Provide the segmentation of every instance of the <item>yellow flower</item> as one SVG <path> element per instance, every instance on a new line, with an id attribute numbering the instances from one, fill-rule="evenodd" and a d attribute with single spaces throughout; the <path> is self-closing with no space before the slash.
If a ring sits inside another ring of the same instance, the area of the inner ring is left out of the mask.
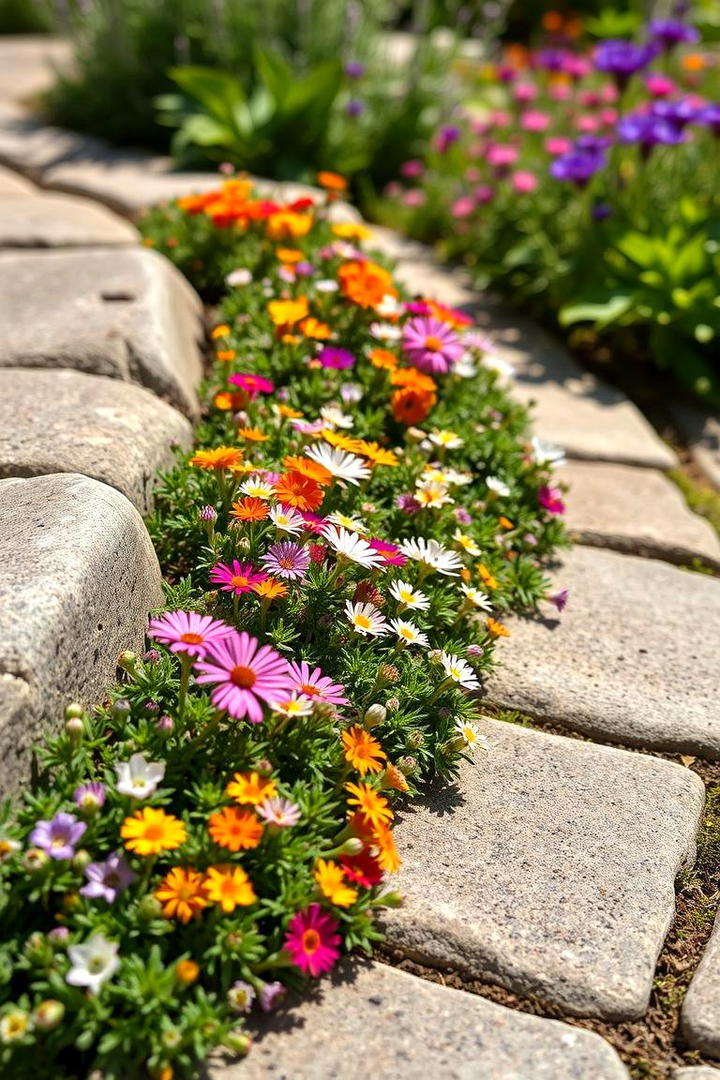
<path id="1" fill-rule="evenodd" d="M 492 574 L 484 564 L 481 563 L 477 565 L 478 573 L 482 581 L 487 588 L 495 589 L 498 588 L 498 581 Z"/>
<path id="2" fill-rule="evenodd" d="M 356 807 L 364 819 L 373 829 L 392 820 L 393 813 L 388 804 L 387 800 L 367 784 L 359 784 L 347 783 L 345 788 L 351 796 L 347 803 L 352 807 Z"/>
<path id="3" fill-rule="evenodd" d="M 125 848 L 142 856 L 157 855 L 164 851 L 176 849 L 184 843 L 187 837 L 186 825 L 173 815 L 167 814 L 163 810 L 151 807 L 145 807 L 123 821 L 120 832 L 121 836 L 125 841 Z"/>
<path id="4" fill-rule="evenodd" d="M 498 621 L 490 617 L 488 617 L 485 622 L 486 627 L 491 636 L 496 637 L 509 637 L 510 633 L 504 625 Z"/>
<path id="5" fill-rule="evenodd" d="M 242 773 L 236 772 L 226 788 L 226 794 L 232 798 L 240 805 L 257 805 L 266 799 L 277 795 L 277 786 L 274 780 L 262 777 L 256 772 Z"/>
<path id="6" fill-rule="evenodd" d="M 207 898 L 220 906 L 225 913 L 230 913 L 238 906 L 248 906 L 254 904 L 257 900 L 257 896 L 248 876 L 242 868 L 237 866 L 221 865 L 208 868 L 205 879 L 204 887 Z"/>
<path id="7" fill-rule="evenodd" d="M 267 310 L 272 322 L 279 327 L 289 327 L 303 319 L 308 315 L 308 304 L 307 297 L 302 296 L 291 300 L 273 300 L 268 303 Z"/>
<path id="8" fill-rule="evenodd" d="M 280 247 L 277 248 L 275 253 L 279 261 L 290 264 L 296 263 L 302 260 L 304 256 L 302 250 Z"/>
<path id="9" fill-rule="evenodd" d="M 354 242 L 362 242 L 371 236 L 371 230 L 366 226 L 358 222 L 349 222 L 338 222 L 332 226 L 332 230 L 335 235 L 342 239 Z"/>
<path id="10" fill-rule="evenodd" d="M 269 436 L 264 434 L 263 432 L 256 428 L 251 428 L 245 427 L 238 430 L 238 435 L 247 441 L 261 442 L 269 440 Z"/>
<path id="11" fill-rule="evenodd" d="M 219 324 L 218 326 L 214 327 L 210 334 L 211 340 L 216 340 L 220 338 L 227 337 L 231 332 L 231 327 L 227 324 Z"/>
<path id="12" fill-rule="evenodd" d="M 339 907 L 347 907 L 351 905 L 357 900 L 358 894 L 357 890 L 346 885 L 344 872 L 338 864 L 331 860 L 318 859 L 313 876 L 323 894 L 330 902 Z"/>
<path id="13" fill-rule="evenodd" d="M 397 466 L 401 463 L 393 451 L 380 446 L 377 442 L 371 442 L 361 439 L 357 441 L 357 452 L 364 456 L 377 465 L 392 466 Z"/>
<path id="14" fill-rule="evenodd" d="M 380 772 L 382 768 L 381 761 L 386 759 L 386 755 L 378 741 L 365 729 L 356 725 L 349 729 L 342 731 L 341 738 L 344 748 L 344 755 L 347 762 L 363 776 L 369 771 L 375 773 Z"/>
<path id="15" fill-rule="evenodd" d="M 281 210 L 268 216 L 266 223 L 266 233 L 269 238 L 276 240 L 281 240 L 286 238 L 299 239 L 308 234 L 313 222 L 312 215 L 286 210 Z"/>

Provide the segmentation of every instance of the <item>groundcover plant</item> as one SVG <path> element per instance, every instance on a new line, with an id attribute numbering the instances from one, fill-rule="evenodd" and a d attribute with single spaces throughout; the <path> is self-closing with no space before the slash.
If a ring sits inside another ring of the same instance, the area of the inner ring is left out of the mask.
<path id="1" fill-rule="evenodd" d="M 423 784 L 452 777 L 461 758 L 488 749 L 477 727 L 478 692 L 508 611 L 548 602 L 562 610 L 567 595 L 548 596 L 543 567 L 562 538 L 560 491 L 551 485 L 550 467 L 559 453 L 528 436 L 526 413 L 508 398 L 489 344 L 462 313 L 402 293 L 389 270 L 360 251 L 362 225 L 331 222 L 306 200 L 287 206 L 253 198 L 249 182 L 233 177 L 217 192 L 154 212 L 145 223 L 148 242 L 177 254 L 180 239 L 190 260 L 194 232 L 215 231 L 217 259 L 205 272 L 221 269 L 227 280 L 196 448 L 162 479 L 151 527 L 166 574 L 168 607 L 150 621 L 148 652 L 120 656 L 123 678 L 100 708 L 68 707 L 63 731 L 38 750 L 38 768 L 18 807 L 5 807 L 0 835 L 0 1067 L 3 1077 L 171 1077 L 197 1075 L 197 1062 L 218 1045 L 246 1052 L 245 1013 L 275 1008 L 286 991 L 330 970 L 344 951 L 372 949 L 377 911 L 400 902 L 390 877 L 401 866 L 392 831 L 397 808 Z M 330 192 L 342 182 L 325 176 Z"/>

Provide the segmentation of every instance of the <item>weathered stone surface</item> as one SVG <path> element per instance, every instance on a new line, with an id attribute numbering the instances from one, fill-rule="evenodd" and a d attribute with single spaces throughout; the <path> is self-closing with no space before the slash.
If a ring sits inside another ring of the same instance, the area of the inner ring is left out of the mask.
<path id="1" fill-rule="evenodd" d="M 55 252 L 7 252 L 0 255 L 0 325 L 4 326 L 0 344 L 0 367 L 70 368 L 143 384 L 191 416 L 197 413 L 198 406 L 195 388 L 201 376 L 200 340 L 202 335 L 202 308 L 198 297 L 170 262 L 156 253 L 142 248 L 99 249 Z"/>
<path id="2" fill-rule="evenodd" d="M 37 35 L 11 35 L 0 37 L 0 99 L 22 99 L 39 93 L 50 87 L 56 79 L 55 69 L 70 66 L 72 48 L 69 41 L 43 34 Z"/>
<path id="3" fill-rule="evenodd" d="M 126 245 L 139 242 L 139 234 L 131 224 L 88 199 L 73 196 L 43 193 L 3 198 L 0 202 L 0 248 L 58 248 L 80 246 Z"/>
<path id="4" fill-rule="evenodd" d="M 224 1064 L 217 1057 L 210 1067 L 210 1080 L 365 1080 L 369 1075 L 379 1080 L 424 1080 L 428 1077 L 461 1080 L 627 1080 L 628 1074 L 614 1050 L 600 1036 L 562 1023 L 516 1012 L 471 994 L 430 983 L 398 970 L 375 963 L 355 964 L 343 963 L 332 978 L 322 981 L 313 999 L 306 999 L 294 1009 L 257 1021 L 256 1040 L 247 1059 Z"/>
<path id="5" fill-rule="evenodd" d="M 682 434 L 688 443 L 692 458 L 713 484 L 720 489 L 720 418 L 689 406 L 671 404 L 672 415 Z"/>
<path id="6" fill-rule="evenodd" d="M 74 698 L 90 705 L 104 694 L 113 680 L 117 656 L 124 648 L 141 648 L 147 612 L 163 602 L 158 562 L 141 517 L 125 497 L 112 488 L 83 476 L 64 474 L 28 479 L 0 480 L 0 788 L 4 794 L 21 783 L 28 771 L 30 750 L 45 727 L 58 727 L 65 705 Z"/>
<path id="7" fill-rule="evenodd" d="M 512 635 L 501 650 L 498 667 L 487 683 L 487 699 L 491 703 L 575 729 L 598 738 L 653 749 L 692 753 L 713 758 L 720 758 L 720 716 L 716 707 L 720 626 L 720 580 L 634 556 L 579 547 L 564 556 L 554 583 L 571 591 L 568 605 L 561 617 L 527 618 L 511 617 L 507 622 Z"/>
<path id="8" fill-rule="evenodd" d="M 672 1074 L 672 1080 L 717 1080 L 720 1076 L 720 1072 L 716 1069 L 710 1066 L 692 1066 L 676 1068 Z"/>
<path id="9" fill-rule="evenodd" d="M 397 276 L 413 293 L 427 293 L 448 304 L 466 309 L 492 335 L 498 355 L 515 369 L 515 378 L 509 388 L 511 394 L 525 403 L 533 403 L 534 431 L 542 438 L 560 444 L 572 458 L 617 462 L 666 469 L 677 464 L 676 456 L 659 438 L 637 409 L 622 393 L 583 371 L 570 356 L 566 348 L 534 323 L 507 309 L 495 296 L 472 291 L 466 274 L 461 270 L 444 266 L 434 258 L 430 249 L 389 230 L 375 227 L 372 232 L 375 246 L 398 261 Z"/>
<path id="10" fill-rule="evenodd" d="M 693 978 L 684 1000 L 682 1008 L 682 1023 L 683 1033 L 688 1044 L 694 1049 L 700 1050 L 713 1058 L 720 1058 L 720 916 L 718 916 L 704 956 Z"/>
<path id="11" fill-rule="evenodd" d="M 513 991 L 557 1004 L 570 1013 L 620 1019 L 639 1016 L 648 1004 L 656 960 L 674 914 L 674 880 L 680 868 L 692 861 L 705 790 L 698 777 L 683 767 L 655 758 L 551 735 L 484 717 L 479 723 L 490 742 L 490 752 L 477 752 L 474 763 L 463 764 L 458 783 L 414 801 L 397 826 L 396 837 L 404 865 L 393 884 L 407 898 L 404 906 L 385 915 L 388 939 L 412 958 L 495 982 Z"/>
<path id="12" fill-rule="evenodd" d="M 0 162 L 36 180 L 40 179 L 44 171 L 52 165 L 73 158 L 91 158 L 99 153 L 103 145 L 99 140 L 60 128 L 44 125 L 17 104 L 0 101 Z"/>
<path id="13" fill-rule="evenodd" d="M 720 567 L 720 538 L 707 520 L 691 512 L 678 488 L 662 474 L 654 470 L 615 464 L 570 462 L 555 474 L 558 480 L 569 484 L 566 523 L 571 533 L 584 544 L 651 556 L 680 564 L 687 564 L 699 557 L 712 566 Z"/>
<path id="14" fill-rule="evenodd" d="M 0 165 L 0 198 L 15 198 L 19 196 L 27 196 L 37 193 L 38 189 L 33 184 L 18 173 L 4 167 Z"/>
<path id="15" fill-rule="evenodd" d="M 174 459 L 172 446 L 190 447 L 192 439 L 192 426 L 178 411 L 144 388 L 107 378 L 68 370 L 50 370 L 0 369 L 0 477 L 39 475 L 64 472 L 83 474 L 115 487 L 129 498 L 143 514 L 152 508 L 152 493 L 158 472 L 171 466 Z"/>

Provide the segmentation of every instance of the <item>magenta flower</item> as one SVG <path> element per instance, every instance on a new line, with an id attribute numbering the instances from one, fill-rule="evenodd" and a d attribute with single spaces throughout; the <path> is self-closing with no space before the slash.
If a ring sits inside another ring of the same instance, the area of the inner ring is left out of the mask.
<path id="1" fill-rule="evenodd" d="M 198 684 L 217 684 L 212 693 L 212 702 L 217 708 L 226 710 L 232 717 L 240 719 L 247 716 L 251 723 L 260 723 L 264 717 L 260 701 L 271 703 L 292 692 L 293 684 L 287 661 L 267 645 L 259 646 L 259 642 L 244 631 L 231 635 L 216 642 L 206 660 L 195 662 Z"/>
<path id="2" fill-rule="evenodd" d="M 316 903 L 309 906 L 305 911 L 299 912 L 290 920 L 285 940 L 285 949 L 289 955 L 292 963 L 302 971 L 315 977 L 331 969 L 336 964 L 339 954 L 340 935 L 336 932 L 339 924 Z"/>
<path id="3" fill-rule="evenodd" d="M 209 616 L 202 616 L 194 612 L 176 611 L 151 620 L 147 635 L 167 645 L 173 653 L 184 652 L 195 658 L 202 658 L 213 643 L 232 632 L 232 628 L 224 623 Z"/>
<path id="4" fill-rule="evenodd" d="M 213 567 L 210 573 L 210 577 L 212 582 L 220 585 L 221 591 L 230 591 L 235 595 L 240 595 L 252 591 L 253 585 L 267 579 L 268 575 L 262 571 L 258 571 L 250 564 L 242 564 L 235 558 L 230 566 L 224 563 L 220 563 Z"/>
<path id="5" fill-rule="evenodd" d="M 104 899 L 109 903 L 113 903 L 119 893 L 131 884 L 137 879 L 137 875 L 130 867 L 121 853 L 115 852 L 108 857 L 104 862 L 91 863 L 86 866 L 84 872 L 89 883 L 79 889 L 80 894 L 93 899 L 100 898 Z"/>
<path id="6" fill-rule="evenodd" d="M 235 373 L 228 377 L 228 383 L 238 387 L 246 392 L 252 399 L 259 393 L 263 393 L 267 394 L 272 393 L 275 387 L 273 382 L 266 378 L 252 373 Z"/>
<path id="7" fill-rule="evenodd" d="M 531 193 L 537 188 L 538 182 L 536 177 L 532 172 L 525 170 L 518 170 L 511 175 L 511 183 L 516 192 L 521 193 Z"/>
<path id="8" fill-rule="evenodd" d="M 41 820 L 37 822 L 30 836 L 30 843 L 44 850 L 51 858 L 59 860 L 72 858 L 75 853 L 75 847 L 87 829 L 87 825 L 83 822 L 78 821 L 74 815 L 64 812 L 58 812 L 52 820 Z"/>
<path id="9" fill-rule="evenodd" d="M 338 370 L 342 370 L 352 367 L 355 362 L 355 358 L 352 353 L 342 348 L 331 346 L 324 346 L 316 358 L 322 367 Z"/>
<path id="10" fill-rule="evenodd" d="M 436 318 L 419 316 L 410 320 L 403 327 L 402 346 L 403 350 L 412 364 L 423 371 L 442 374 L 447 373 L 455 362 L 461 358 L 464 348 L 454 330 Z"/>
<path id="11" fill-rule="evenodd" d="M 560 489 L 544 485 L 539 489 L 538 496 L 538 503 L 551 514 L 560 515 L 564 514 L 565 510 L 565 505 L 561 497 L 561 493 Z"/>
<path id="12" fill-rule="evenodd" d="M 403 554 L 398 546 L 392 543 L 375 538 L 371 538 L 368 542 L 369 546 L 380 554 L 386 564 L 398 566 L 403 566 L 408 561 L 407 556 Z"/>
<path id="13" fill-rule="evenodd" d="M 331 704 L 344 705 L 348 704 L 348 700 L 345 696 L 345 689 L 342 685 L 334 683 L 330 677 L 324 675 L 319 667 L 315 667 L 311 672 L 309 664 L 304 660 L 299 664 L 294 661 L 289 662 L 289 670 L 294 682 L 293 688 L 300 695 Z"/>
<path id="14" fill-rule="evenodd" d="M 560 613 L 565 609 L 569 596 L 569 589 L 562 589 L 556 593 L 547 597 L 548 601 L 553 604 Z"/>
<path id="15" fill-rule="evenodd" d="M 281 541 L 271 546 L 262 559 L 263 565 L 273 574 L 279 577 L 291 580 L 302 579 L 305 575 L 310 563 L 310 554 L 304 547 L 291 541 Z"/>

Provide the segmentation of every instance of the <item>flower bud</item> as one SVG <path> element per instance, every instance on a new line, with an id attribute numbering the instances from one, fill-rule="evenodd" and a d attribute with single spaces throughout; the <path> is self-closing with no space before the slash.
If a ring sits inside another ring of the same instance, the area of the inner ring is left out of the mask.
<path id="1" fill-rule="evenodd" d="M 405 744 L 408 750 L 416 750 L 423 746 L 425 742 L 425 737 L 422 731 L 414 730 L 408 733 Z"/>
<path id="2" fill-rule="evenodd" d="M 234 1029 L 226 1035 L 223 1041 L 223 1045 L 228 1049 L 239 1055 L 243 1056 L 247 1055 L 250 1050 L 252 1043 L 252 1039 L 246 1032 L 241 1029 Z"/>
<path id="3" fill-rule="evenodd" d="M 210 523 L 214 524 L 218 516 L 215 508 L 210 505 L 204 505 L 200 510 L 198 514 L 199 520 L 205 524 Z"/>
<path id="4" fill-rule="evenodd" d="M 400 679 L 400 673 L 397 667 L 392 664 L 383 664 L 379 671 L 379 677 L 381 678 L 383 685 L 394 685 L 398 683 Z"/>
<path id="5" fill-rule="evenodd" d="M 389 698 L 386 702 L 386 707 L 389 712 L 393 712 L 397 711 L 400 707 L 400 700 L 394 696 Z"/>
<path id="6" fill-rule="evenodd" d="M 92 858 L 91 854 L 85 849 L 78 849 L 72 857 L 71 864 L 73 868 L 79 871 L 84 870 L 87 865 L 91 862 Z"/>
<path id="7" fill-rule="evenodd" d="M 126 650 L 121 652 L 117 659 L 117 666 L 133 676 L 136 672 L 137 664 L 139 659 L 138 655 L 134 652 L 130 650 Z"/>
<path id="8" fill-rule="evenodd" d="M 164 735 L 169 735 L 174 730 L 174 722 L 171 716 L 167 715 L 163 715 L 157 719 L 155 726 L 158 732 Z"/>
<path id="9" fill-rule="evenodd" d="M 123 721 L 130 715 L 131 709 L 131 704 L 126 698 L 119 698 L 111 704 L 110 713 L 113 720 L 118 721 Z"/>
<path id="10" fill-rule="evenodd" d="M 360 854 L 364 847 L 363 841 L 358 837 L 349 837 L 341 846 L 337 848 L 334 854 L 341 855 L 354 856 Z"/>
<path id="11" fill-rule="evenodd" d="M 178 982 L 184 985 L 190 985 L 199 977 L 200 971 L 199 965 L 195 962 L 189 959 L 178 961 L 175 967 L 175 974 Z"/>
<path id="12" fill-rule="evenodd" d="M 442 755 L 446 757 L 455 755 L 466 749 L 467 745 L 466 741 L 462 736 L 458 735 L 440 745 L 439 749 Z"/>
<path id="13" fill-rule="evenodd" d="M 385 721 L 387 714 L 386 708 L 382 704 L 376 703 L 369 706 L 365 712 L 363 719 L 364 726 L 368 728 L 381 724 Z"/>
<path id="14" fill-rule="evenodd" d="M 406 776 L 411 776 L 417 772 L 418 766 L 417 759 L 409 755 L 407 755 L 400 758 L 396 763 L 401 772 Z"/>
<path id="15" fill-rule="evenodd" d="M 79 717 L 72 717 L 65 722 L 65 730 L 70 740 L 74 745 L 78 745 L 81 741 L 84 733 L 84 721 Z"/>
<path id="16" fill-rule="evenodd" d="M 36 1008 L 33 1014 L 33 1020 L 36 1027 L 43 1031 L 50 1031 L 57 1027 L 61 1022 L 65 1013 L 65 1006 L 59 1001 L 55 999 L 47 999 L 39 1004 Z"/>
<path id="17" fill-rule="evenodd" d="M 397 908 L 403 906 L 404 902 L 404 897 L 400 893 L 392 891 L 384 893 L 375 901 L 375 905 L 384 907 Z"/>
<path id="18" fill-rule="evenodd" d="M 68 705 L 64 712 L 64 717 L 66 721 L 73 719 L 82 719 L 84 716 L 84 709 L 80 704 L 75 702 Z"/>
<path id="19" fill-rule="evenodd" d="M 36 847 L 31 847 L 23 854 L 22 861 L 24 868 L 30 872 L 40 871 L 48 862 L 50 857 L 45 851 Z"/>
<path id="20" fill-rule="evenodd" d="M 140 901 L 138 905 L 138 916 L 145 921 L 150 921 L 155 918 L 159 917 L 162 913 L 162 905 L 153 894 L 146 894 Z"/>

